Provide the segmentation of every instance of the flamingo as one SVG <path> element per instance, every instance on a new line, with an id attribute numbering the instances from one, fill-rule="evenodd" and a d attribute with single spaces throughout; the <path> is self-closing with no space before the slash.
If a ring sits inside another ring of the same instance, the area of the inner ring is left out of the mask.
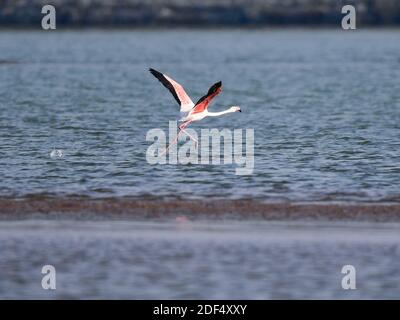
<path id="1" fill-rule="evenodd" d="M 193 103 L 191 99 L 180 84 L 165 74 L 159 72 L 151 68 L 149 70 L 153 76 L 157 78 L 172 94 L 175 99 L 180 106 L 180 111 L 182 116 L 180 120 L 182 122 L 178 127 L 179 131 L 173 142 L 172 142 L 160 156 L 165 154 L 173 144 L 177 143 L 179 135 L 182 132 L 186 134 L 189 138 L 195 142 L 195 147 L 197 148 L 198 141 L 185 130 L 190 123 L 201 120 L 210 116 L 215 117 L 235 112 L 241 112 L 241 108 L 238 106 L 233 106 L 221 112 L 209 112 L 208 107 L 210 103 L 222 90 L 222 82 L 220 81 L 212 85 L 206 94 L 198 100 L 196 104 Z"/>

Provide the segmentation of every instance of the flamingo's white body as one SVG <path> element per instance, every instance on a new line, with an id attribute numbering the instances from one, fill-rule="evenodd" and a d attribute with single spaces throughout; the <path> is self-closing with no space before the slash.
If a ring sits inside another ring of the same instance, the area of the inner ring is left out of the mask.
<path id="1" fill-rule="evenodd" d="M 209 112 L 208 107 L 212 99 L 222 91 L 222 85 L 221 81 L 216 83 L 211 87 L 206 95 L 200 98 L 198 102 L 194 104 L 181 85 L 168 76 L 150 68 L 149 70 L 172 94 L 180 106 L 180 112 L 184 116 L 179 120 L 183 122 L 179 127 L 179 131 L 173 143 L 170 144 L 164 153 L 166 153 L 172 144 L 177 142 L 180 133 L 183 132 L 189 136 L 197 145 L 197 140 L 188 133 L 185 129 L 191 122 L 199 121 L 209 116 L 214 117 L 235 112 L 242 112 L 239 106 L 233 106 L 224 111 L 218 112 Z"/>

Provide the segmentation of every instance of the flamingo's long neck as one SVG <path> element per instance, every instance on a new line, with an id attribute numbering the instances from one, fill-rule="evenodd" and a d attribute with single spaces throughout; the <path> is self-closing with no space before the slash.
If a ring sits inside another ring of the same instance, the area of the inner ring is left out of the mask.
<path id="1" fill-rule="evenodd" d="M 235 112 L 230 108 L 224 111 L 218 112 L 208 112 L 207 115 L 213 117 L 215 117 L 229 113 Z"/>

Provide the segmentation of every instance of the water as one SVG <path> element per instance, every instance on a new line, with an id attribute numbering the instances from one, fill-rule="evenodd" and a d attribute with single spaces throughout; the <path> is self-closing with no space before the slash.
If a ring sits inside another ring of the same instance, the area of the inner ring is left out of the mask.
<path id="1" fill-rule="evenodd" d="M 0 270 L 0 298 L 36 298 L 45 299 L 73 298 L 174 299 L 312 299 L 372 299 L 398 299 L 400 295 L 399 271 L 400 267 L 400 252 L 399 225 L 358 223 L 342 224 L 301 223 L 225 222 L 217 224 L 205 221 L 191 222 L 169 222 L 119 221 L 109 222 L 39 221 L 29 221 L 0 223 Z M 53 291 L 41 289 L 41 269 L 44 264 L 52 264 L 56 269 L 57 290 Z M 356 268 L 356 290 L 342 290 L 342 266 L 349 264 Z"/>
<path id="2" fill-rule="evenodd" d="M 154 31 L 0 31 L 0 298 L 253 298 L 257 299 L 278 298 L 399 298 L 400 225 L 373 221 L 398 221 L 398 206 L 366 208 L 364 204 L 372 202 L 400 202 L 400 136 L 400 39 L 398 30 L 374 30 L 350 32 L 335 30 L 266 30 Z M 209 108 L 215 111 L 239 104 L 244 112 L 201 121 L 191 128 L 253 128 L 255 132 L 255 166 L 253 175 L 235 176 L 235 165 L 151 165 L 146 162 L 146 133 L 153 128 L 168 130 L 168 120 L 176 120 L 178 107 L 170 94 L 148 71 L 149 66 L 163 71 L 182 83 L 196 102 L 215 81 L 223 80 L 223 91 Z M 41 290 L 41 267 L 46 264 L 55 265 L 57 272 L 57 291 Z M 357 290 L 341 290 L 341 268 L 349 263 L 357 269 Z M 306 222 L 286 203 L 279 211 L 258 205 L 257 201 L 275 202 L 288 201 L 311 203 L 304 208 Z M 227 216 L 201 200 L 249 198 L 257 202 L 225 203 L 225 208 L 239 208 L 240 214 L 236 216 L 228 209 Z M 368 210 L 367 222 L 321 222 L 317 218 L 326 215 L 360 221 Z M 249 203 L 259 211 L 252 218 L 243 211 Z M 283 216 L 280 222 L 261 221 L 262 217 L 276 217 L 280 211 Z M 360 202 L 358 206 L 333 208 L 332 204 Z M 379 212 L 393 218 L 379 220 Z M 145 200 L 135 208 L 136 198 Z M 191 200 L 181 204 L 179 199 L 170 198 L 183 198 Z M 325 202 L 323 206 L 313 206 L 314 202 Z M 199 208 L 208 212 L 196 215 Z M 155 197 L 154 206 L 146 207 Z M 122 197 L 130 198 L 121 204 Z"/>
<path id="3" fill-rule="evenodd" d="M 0 196 L 21 197 L 34 194 L 71 195 L 95 197 L 144 196 L 200 198 L 256 198 L 264 200 L 349 201 L 399 201 L 400 167 L 399 137 L 400 121 L 400 38 L 398 30 L 344 32 L 339 30 L 313 31 L 307 30 L 189 31 L 53 31 L 0 31 Z M 241 105 L 243 112 L 219 118 L 207 119 L 193 126 L 197 131 L 201 128 L 255 128 L 255 166 L 253 176 L 238 176 L 234 174 L 235 165 L 214 166 L 206 165 L 149 165 L 144 155 L 151 143 L 145 140 L 147 130 L 154 128 L 168 129 L 168 120 L 176 120 L 177 106 L 171 95 L 146 71 L 150 66 L 167 73 L 182 83 L 195 101 L 206 92 L 211 84 L 223 80 L 223 91 L 209 109 L 221 110 L 231 105 Z M 63 149 L 63 157 L 52 159 L 49 154 L 55 149 Z"/>

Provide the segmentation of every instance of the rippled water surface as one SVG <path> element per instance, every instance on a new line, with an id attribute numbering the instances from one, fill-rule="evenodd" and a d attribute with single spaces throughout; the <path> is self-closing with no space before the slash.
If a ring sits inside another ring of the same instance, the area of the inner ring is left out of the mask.
<path id="1" fill-rule="evenodd" d="M 115 298 L 156 299 L 285 299 L 293 298 L 342 299 L 358 298 L 395 299 L 400 298 L 400 241 L 398 224 L 346 224 L 247 222 L 164 222 L 95 221 L 90 222 L 74 221 L 21 221 L 21 222 L 0 222 L 0 298 Z M 56 267 L 57 290 L 51 291 L 41 289 L 41 267 L 47 263 Z M 356 290 L 343 290 L 341 284 L 344 274 L 341 273 L 343 266 L 350 264 L 356 268 Z"/>
<path id="2" fill-rule="evenodd" d="M 399 200 L 400 164 L 400 35 L 398 30 L 345 32 L 341 31 L 270 30 L 224 31 L 59 31 L 55 32 L 0 31 L 0 196 L 22 196 L 40 193 L 87 195 L 92 197 L 157 195 L 162 196 L 245 198 L 307 200 Z M 195 101 L 204 94 L 212 83 L 222 79 L 224 90 L 215 100 L 210 109 L 221 110 L 231 105 L 241 105 L 243 112 L 223 117 L 203 120 L 192 128 L 255 128 L 255 174 L 248 176 L 235 176 L 235 165 L 151 165 L 146 162 L 145 153 L 150 144 L 145 138 L 147 131 L 153 128 L 168 129 L 168 120 L 176 120 L 177 106 L 171 95 L 146 71 L 150 66 L 168 73 L 184 85 Z M 50 158 L 52 148 L 63 149 L 63 158 Z"/>
<path id="3" fill-rule="evenodd" d="M 58 31 L 54 32 L 34 31 L 0 31 L 0 197 L 25 197 L 32 195 L 107 197 L 175 197 L 209 199 L 251 198 L 266 201 L 286 200 L 317 201 L 400 201 L 400 38 L 398 30 L 344 32 L 339 30 L 155 31 Z M 214 219 L 212 210 L 192 221 L 188 211 L 156 220 L 144 219 L 146 212 L 127 221 L 101 220 L 93 213 L 82 220 L 62 220 L 77 218 L 81 212 L 68 212 L 68 208 L 80 208 L 79 204 L 57 203 L 62 215 L 45 200 L 37 203 L 35 198 L 26 202 L 2 200 L 0 229 L 0 298 L 256 298 L 399 298 L 400 243 L 398 223 L 294 222 L 288 216 L 281 222 L 256 221 L 242 214 L 238 219 Z M 204 120 L 192 126 L 197 131 L 202 128 L 255 129 L 255 165 L 253 175 L 235 176 L 236 165 L 149 165 L 144 157 L 151 142 L 146 141 L 146 133 L 153 128 L 168 130 L 168 121 L 177 119 L 177 106 L 171 95 L 147 71 L 149 66 L 164 71 L 182 83 L 195 101 L 204 94 L 212 83 L 222 79 L 223 90 L 210 107 L 213 111 L 240 104 L 243 112 Z M 55 265 L 57 272 L 57 291 L 46 291 L 41 288 L 41 267 L 46 264 Z M 349 263 L 357 269 L 357 290 L 341 290 L 341 268 Z M 23 216 L 27 220 L 15 221 L 25 209 L 32 214 Z M 313 218 L 327 214 L 319 206 Z M 354 214 L 360 218 L 364 212 L 361 206 Z M 110 206 L 110 215 L 121 211 Z M 172 202 L 170 210 L 178 207 Z"/>

